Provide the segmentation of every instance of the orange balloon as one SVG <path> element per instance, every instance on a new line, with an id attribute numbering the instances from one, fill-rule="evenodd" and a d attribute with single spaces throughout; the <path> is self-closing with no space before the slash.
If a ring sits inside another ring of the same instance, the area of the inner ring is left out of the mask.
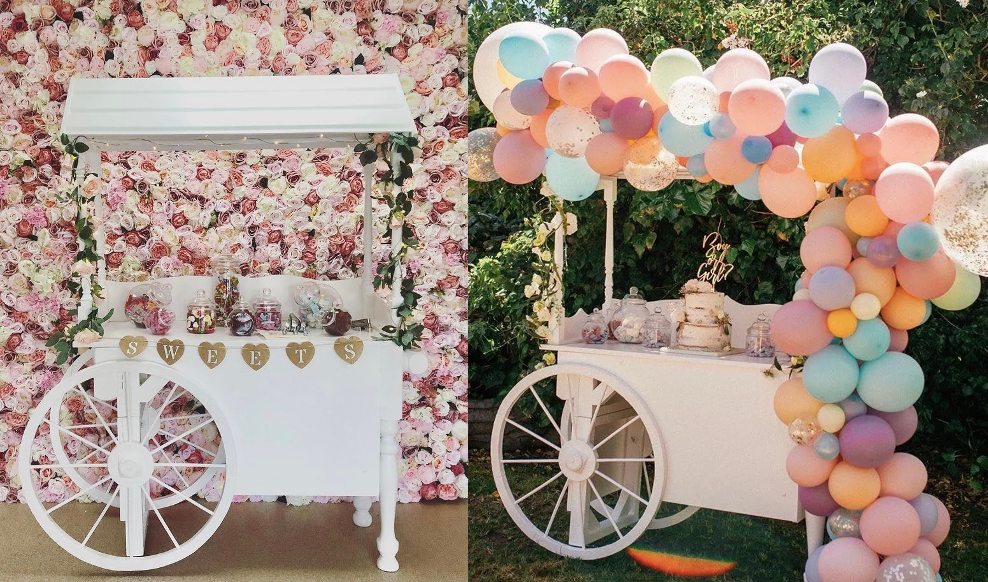
<path id="1" fill-rule="evenodd" d="M 713 179 L 709 174 L 705 174 L 705 175 L 694 179 L 700 183 L 709 183 L 713 181 Z"/>
<path id="2" fill-rule="evenodd" d="M 827 323 L 829 331 L 836 337 L 843 338 L 850 336 L 856 329 L 858 320 L 854 315 L 849 308 L 842 308 L 830 312 L 827 317 Z"/>
<path id="3" fill-rule="evenodd" d="M 845 174 L 848 181 L 865 180 L 862 164 L 865 158 L 859 151 L 855 151 L 855 160 L 853 165 L 849 171 Z"/>
<path id="4" fill-rule="evenodd" d="M 623 169 L 626 154 L 629 147 L 629 142 L 612 132 L 606 132 L 594 136 L 587 145 L 585 155 L 588 165 L 599 174 L 606 176 L 614 175 Z"/>
<path id="5" fill-rule="evenodd" d="M 821 182 L 830 183 L 836 182 L 847 176 L 848 172 L 854 167 L 856 159 L 856 147 L 854 134 L 842 125 L 837 125 L 821 136 L 808 139 L 802 150 L 802 160 L 804 168 L 813 179 Z"/>
<path id="6" fill-rule="evenodd" d="M 815 183 L 805 171 L 799 168 L 785 174 L 777 172 L 770 167 L 763 165 L 760 170 L 759 175 L 758 188 L 765 206 L 776 215 L 786 218 L 796 218 L 804 215 L 812 209 L 817 200 L 817 191 Z M 708 163 L 708 170 L 712 169 Z"/>
<path id="7" fill-rule="evenodd" d="M 816 487 L 826 482 L 838 461 L 836 457 L 831 460 L 825 460 L 819 457 L 811 444 L 807 444 L 794 447 L 787 456 L 786 469 L 791 479 L 798 485 L 804 487 Z"/>
<path id="8" fill-rule="evenodd" d="M 941 247 L 931 258 L 924 261 L 916 262 L 901 257 L 895 267 L 896 275 L 899 281 L 900 286 L 911 294 L 922 299 L 931 299 L 939 297 L 947 292 L 952 287 L 956 277 L 956 265 L 944 252 Z"/>
<path id="9" fill-rule="evenodd" d="M 616 102 L 628 97 L 638 97 L 645 92 L 646 86 L 650 86 L 649 73 L 645 66 L 640 60 L 633 56 L 625 54 L 618 54 L 607 59 L 600 68 L 598 75 L 602 93 Z"/>
<path id="10" fill-rule="evenodd" d="M 869 293 L 875 295 L 883 306 L 887 304 L 893 296 L 896 289 L 896 279 L 894 270 L 890 268 L 883 268 L 876 266 L 866 258 L 860 257 L 853 260 L 846 270 L 855 281 L 856 294 Z"/>
<path id="11" fill-rule="evenodd" d="M 892 297 L 883 307 L 881 311 L 881 317 L 890 327 L 902 330 L 909 330 L 918 326 L 923 322 L 926 312 L 925 301 L 910 294 L 901 287 L 897 287 Z"/>
<path id="12" fill-rule="evenodd" d="M 548 66 L 543 75 L 543 86 L 550 97 L 556 100 L 561 100 L 562 98 L 559 92 L 559 82 L 563 73 L 575 66 L 572 62 L 566 61 L 558 61 Z"/>
<path id="13" fill-rule="evenodd" d="M 857 137 L 856 143 L 858 151 L 865 157 L 870 157 L 879 156 L 881 149 L 881 138 L 875 134 L 863 134 Z"/>
<path id="14" fill-rule="evenodd" d="M 773 403 L 774 409 L 777 416 L 785 425 L 791 424 L 796 418 L 804 415 L 814 417 L 824 404 L 808 393 L 800 377 L 796 377 L 787 380 L 780 385 L 776 392 Z"/>
<path id="15" fill-rule="evenodd" d="M 724 91 L 719 94 L 719 100 L 718 111 L 724 113 L 729 112 L 729 103 L 732 92 L 730 91 Z"/>
<path id="16" fill-rule="evenodd" d="M 556 110 L 548 108 L 531 118 L 531 124 L 529 128 L 533 138 L 538 143 L 545 148 L 550 148 L 546 134 L 546 125 L 550 116 Z"/>
<path id="17" fill-rule="evenodd" d="M 807 220 L 805 227 L 807 233 L 821 226 L 832 226 L 842 231 L 851 243 L 853 249 L 860 236 L 852 231 L 847 225 L 845 218 L 846 209 L 852 199 L 841 197 L 836 197 L 825 200 L 816 206 L 811 212 Z"/>
<path id="18" fill-rule="evenodd" d="M 866 157 L 861 164 L 861 170 L 865 179 L 872 180 L 876 180 L 889 164 L 886 162 L 879 156 L 872 157 Z"/>
<path id="19" fill-rule="evenodd" d="M 862 195 L 851 200 L 845 212 L 845 219 L 848 226 L 852 231 L 862 236 L 874 237 L 883 233 L 888 224 L 889 220 L 882 212 L 875 197 L 871 195 Z"/>
<path id="20" fill-rule="evenodd" d="M 908 453 L 898 452 L 893 454 L 891 459 L 877 468 L 881 482 L 881 496 L 894 496 L 909 501 L 920 495 L 926 487 L 928 479 L 927 469 L 920 459 Z"/>
<path id="21" fill-rule="evenodd" d="M 561 100 L 570 106 L 578 108 L 588 108 L 600 95 L 600 86 L 597 74 L 586 68 L 574 66 L 563 73 L 560 77 L 558 87 Z"/>
<path id="22" fill-rule="evenodd" d="M 718 182 L 725 185 L 736 185 L 747 179 L 754 172 L 756 165 L 746 160 L 742 153 L 742 143 L 746 135 L 736 133 L 728 139 L 714 139 L 709 145 L 704 155 L 705 165 L 710 175 Z"/>
<path id="23" fill-rule="evenodd" d="M 845 461 L 840 461 L 834 468 L 830 475 L 828 482 L 828 489 L 833 499 L 842 507 L 852 510 L 862 510 L 879 497 L 881 484 L 879 475 L 876 469 L 870 468 L 859 468 Z"/>
<path id="24" fill-rule="evenodd" d="M 799 162 L 799 154 L 794 147 L 783 144 L 777 146 L 773 149 L 767 162 L 768 166 L 775 171 L 781 173 L 787 173 L 797 169 Z"/>

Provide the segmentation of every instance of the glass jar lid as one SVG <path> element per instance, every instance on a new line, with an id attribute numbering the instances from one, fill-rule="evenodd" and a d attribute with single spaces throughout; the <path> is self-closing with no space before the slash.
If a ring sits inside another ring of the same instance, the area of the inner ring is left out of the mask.
<path id="1" fill-rule="evenodd" d="M 239 267 L 239 262 L 230 253 L 223 253 L 214 258 L 212 264 L 216 274 L 221 274 L 238 271 Z"/>
<path id="2" fill-rule="evenodd" d="M 660 320 L 668 317 L 664 314 L 659 306 L 655 306 L 653 310 L 648 319 L 653 320 Z"/>
<path id="3" fill-rule="evenodd" d="M 255 309 L 262 310 L 281 309 L 281 303 L 274 297 L 271 288 L 264 288 L 262 291 L 261 297 L 254 302 Z"/>
<path id="4" fill-rule="evenodd" d="M 764 313 L 759 315 L 757 319 L 752 324 L 748 329 L 748 334 L 767 335 L 771 335 L 771 325 L 766 315 Z"/>
<path id="5" fill-rule="evenodd" d="M 149 286 L 147 293 L 149 298 L 158 305 L 164 306 L 171 303 L 171 284 L 168 283 L 152 282 Z"/>
<path id="6" fill-rule="evenodd" d="M 206 292 L 203 288 L 196 291 L 196 296 L 189 304 L 190 307 L 205 307 L 212 308 L 214 305 L 213 301 L 207 298 Z"/>
<path id="7" fill-rule="evenodd" d="M 603 322 L 604 316 L 602 312 L 601 312 L 599 308 L 594 308 L 592 313 L 588 316 L 588 320 L 597 321 Z"/>
<path id="8" fill-rule="evenodd" d="M 631 287 L 629 293 L 624 297 L 622 301 L 632 305 L 645 304 L 646 300 L 639 294 L 637 287 Z"/>

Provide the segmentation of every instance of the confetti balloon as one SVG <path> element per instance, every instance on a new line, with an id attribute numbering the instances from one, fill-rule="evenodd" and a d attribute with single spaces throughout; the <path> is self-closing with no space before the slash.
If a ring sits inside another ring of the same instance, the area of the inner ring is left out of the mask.
<path id="1" fill-rule="evenodd" d="M 909 553 L 902 553 L 885 559 L 879 568 L 875 581 L 880 582 L 936 582 L 936 575 L 933 569 L 925 559 L 915 554 Z"/>
<path id="2" fill-rule="evenodd" d="M 798 445 L 811 445 L 822 432 L 814 417 L 806 415 L 798 417 L 792 421 L 789 426 L 789 434 L 791 439 Z M 810 454 L 814 455 L 811 450 Z"/>
<path id="3" fill-rule="evenodd" d="M 700 125 L 711 119 L 718 112 L 719 102 L 717 89 L 714 84 L 700 76 L 682 77 L 674 82 L 670 89 L 668 105 L 669 110 L 676 119 L 687 125 Z"/>
<path id="4" fill-rule="evenodd" d="M 859 523 L 861 512 L 851 510 L 841 507 L 832 513 L 827 520 L 827 528 L 832 538 L 842 538 L 846 537 L 855 538 L 860 538 L 860 534 Z"/>
<path id="5" fill-rule="evenodd" d="M 598 121 L 588 110 L 567 106 L 562 106 L 555 110 L 549 118 L 546 127 L 546 136 L 551 148 L 558 154 L 568 157 L 580 157 L 584 155 L 588 144 L 592 138 L 601 133 Z"/>
<path id="6" fill-rule="evenodd" d="M 686 49 L 678 48 L 669 48 L 658 54 L 651 65 L 650 74 L 650 80 L 658 96 L 663 100 L 668 102 L 671 87 L 676 81 L 684 77 L 699 76 L 703 73 L 703 68 L 696 56 Z"/>
<path id="7" fill-rule="evenodd" d="M 636 141 L 628 150 L 624 166 L 625 177 L 630 184 L 638 190 L 647 191 L 658 191 L 670 185 L 675 178 L 678 166 L 678 161 L 674 154 L 662 148 L 660 141 L 655 137 L 646 137 Z"/>
<path id="8" fill-rule="evenodd" d="M 497 179 L 498 175 L 494 167 L 493 160 L 494 150 L 501 137 L 495 128 L 478 128 L 468 133 L 468 179 L 484 182 L 489 182 Z"/>
<path id="9" fill-rule="evenodd" d="M 971 150 L 957 158 L 942 174 L 935 188 L 936 194 L 930 219 L 938 234 L 943 248 L 947 255 L 965 269 L 979 275 L 988 276 L 988 229 L 983 228 L 988 222 L 988 144 Z"/>

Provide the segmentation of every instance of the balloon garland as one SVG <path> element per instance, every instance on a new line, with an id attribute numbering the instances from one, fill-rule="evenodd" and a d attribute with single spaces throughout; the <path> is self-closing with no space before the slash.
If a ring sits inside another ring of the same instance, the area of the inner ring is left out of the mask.
<path id="1" fill-rule="evenodd" d="M 941 561 L 937 549 L 949 533 L 950 519 L 943 502 L 924 492 L 928 473 L 919 458 L 895 450 L 917 431 L 916 403 L 925 385 L 920 364 L 904 353 L 909 331 L 929 319 L 933 305 L 946 310 L 962 310 L 976 301 L 988 263 L 988 145 L 970 151 L 951 164 L 933 160 L 941 144 L 936 126 L 923 116 L 907 113 L 891 117 L 880 87 L 866 79 L 867 63 L 859 50 L 845 43 L 830 44 L 819 51 L 810 62 L 808 83 L 785 77 L 772 79 L 765 59 L 750 49 L 731 49 L 706 70 L 691 52 L 676 47 L 661 52 L 648 67 L 630 54 L 626 42 L 614 30 L 595 29 L 582 36 L 570 30 L 524 21 L 499 28 L 480 45 L 474 64 L 475 89 L 499 123 L 470 133 L 470 179 L 525 184 L 543 175 L 551 189 L 566 201 L 580 201 L 594 194 L 600 177 L 620 175 L 639 190 L 654 191 L 667 187 L 683 167 L 698 181 L 732 185 L 748 200 L 761 200 L 770 211 L 784 218 L 808 217 L 800 254 L 805 269 L 792 298 L 773 318 L 772 333 L 780 351 L 806 358 L 801 373 L 783 383 L 774 398 L 775 411 L 796 444 L 785 463 L 806 511 L 826 518 L 831 541 L 811 554 L 804 569 L 808 582 L 935 582 Z M 819 200 L 820 186 L 839 185 L 843 196 Z"/>

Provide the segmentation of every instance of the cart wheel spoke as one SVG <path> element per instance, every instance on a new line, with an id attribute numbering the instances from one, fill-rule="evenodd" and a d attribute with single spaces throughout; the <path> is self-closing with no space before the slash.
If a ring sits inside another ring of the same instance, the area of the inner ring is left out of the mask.
<path id="1" fill-rule="evenodd" d="M 648 501 L 643 498 L 626 487 L 605 474 L 599 471 L 595 471 L 595 475 L 599 476 L 617 487 L 641 503 L 646 504 L 647 506 Z"/>
<path id="2" fill-rule="evenodd" d="M 623 539 L 624 535 L 621 531 L 614 519 L 612 513 L 609 511 L 604 514 L 606 518 L 617 534 L 619 539 Z M 605 504 L 592 480 L 587 480 L 598 502 L 606 509 L 610 507 Z"/>
<path id="3" fill-rule="evenodd" d="M 200 446 L 182 437 L 180 437 L 162 429 L 158 429 L 157 434 L 162 434 L 167 437 L 171 437 L 175 439 L 175 442 L 179 442 L 193 447 L 200 451 L 213 457 L 217 456 L 217 452 L 211 451 Z M 155 443 L 156 445 L 160 444 L 155 437 Z"/>
<path id="4" fill-rule="evenodd" d="M 558 497 L 547 525 L 543 533 L 548 536 L 563 499 L 565 498 L 570 483 L 568 480 L 563 486 Z"/>
<path id="5" fill-rule="evenodd" d="M 109 427 L 102 414 L 96 406 L 93 400 L 85 390 L 79 390 L 82 394 L 89 405 L 95 412 L 99 421 L 102 426 L 102 428 L 106 430 L 110 437 L 112 442 L 115 444 L 117 443 L 117 437 Z"/>
<path id="6" fill-rule="evenodd" d="M 593 448 L 596 451 L 600 447 L 622 431 L 641 419 L 640 415 L 636 415 L 621 426 L 617 429 L 612 432 L 606 437 L 602 440 L 595 444 Z"/>
<path id="7" fill-rule="evenodd" d="M 112 478 L 108 476 L 95 483 L 73 495 L 47 510 L 48 515 L 72 501 L 77 499 L 110 480 Z"/>
<path id="8" fill-rule="evenodd" d="M 152 500 L 147 490 L 142 485 L 140 489 L 151 508 L 155 514 L 166 533 L 176 548 L 181 547 L 171 530 L 167 525 L 160 512 Z"/>
<path id="9" fill-rule="evenodd" d="M 119 487 L 114 489 L 114 491 L 110 499 L 105 504 L 103 509 L 82 542 L 82 546 L 87 546 L 90 539 L 102 521 L 112 504 L 119 494 Z"/>
<path id="10" fill-rule="evenodd" d="M 186 490 L 191 487 L 189 483 L 184 476 L 182 472 L 177 469 L 173 464 L 173 460 L 164 449 L 159 452 L 169 461 L 168 467 L 169 466 L 171 471 L 177 475 L 184 485 Z M 153 438 L 155 445 L 160 445 L 155 434 Z"/>
<path id="11" fill-rule="evenodd" d="M 560 447 L 552 443 L 541 436 L 532 431 L 511 419 L 506 419 L 506 422 L 519 429 L 548 446 L 552 448 L 557 451 L 561 451 Z"/>
<path id="12" fill-rule="evenodd" d="M 537 391 L 532 387 L 528 388 L 537 401 L 541 409 L 562 440 L 564 438 L 560 427 L 557 423 L 554 418 L 550 413 L 543 401 L 538 395 Z"/>
<path id="13" fill-rule="evenodd" d="M 196 501 L 186 494 L 175 489 L 153 475 L 149 478 L 167 489 L 184 500 L 190 503 L 204 512 L 210 515 L 213 515 L 213 511 L 207 508 Z"/>
<path id="14" fill-rule="evenodd" d="M 163 444 L 152 450 L 152 454 L 159 451 L 164 448 L 170 446 L 182 438 L 196 431 L 213 422 L 213 418 L 188 429 L 179 435 L 173 435 L 171 439 L 167 441 Z"/>
<path id="15" fill-rule="evenodd" d="M 171 403 L 173 401 L 173 397 L 178 397 L 174 394 L 181 387 L 176 383 L 174 383 L 171 390 L 163 401 L 161 406 L 157 411 L 153 420 L 149 425 L 147 432 L 143 434 L 141 442 L 146 442 L 150 437 L 154 429 L 151 427 L 157 427 L 162 414 Z"/>
<path id="16" fill-rule="evenodd" d="M 502 462 L 506 464 L 528 464 L 551 463 L 558 463 L 558 458 L 551 459 L 504 459 Z"/>

